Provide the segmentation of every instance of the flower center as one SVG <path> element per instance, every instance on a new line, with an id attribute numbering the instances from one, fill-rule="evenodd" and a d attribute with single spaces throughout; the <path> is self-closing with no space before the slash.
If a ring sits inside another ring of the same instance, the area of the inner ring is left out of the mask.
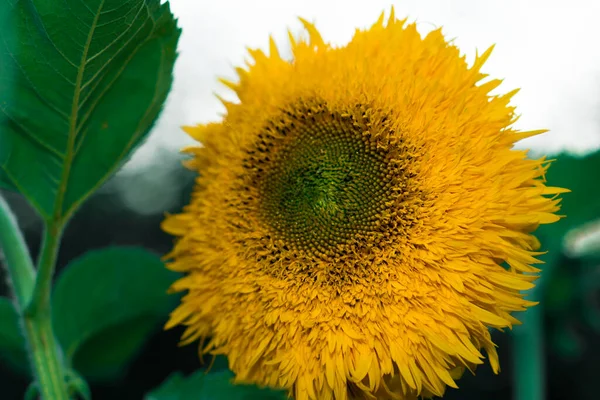
<path id="1" fill-rule="evenodd" d="M 392 162 L 388 151 L 379 147 L 368 131 L 369 127 L 350 114 L 340 114 L 324 109 L 310 109 L 288 114 L 286 120 L 269 128 L 259 136 L 258 145 L 247 160 L 247 167 L 254 169 L 254 184 L 258 190 L 260 217 L 272 230 L 276 238 L 284 240 L 290 247 L 313 254 L 330 255 L 338 252 L 340 246 L 355 240 L 375 235 L 390 214 L 386 212 L 389 202 L 399 195 L 393 190 L 395 180 L 398 176 L 398 166 Z"/>

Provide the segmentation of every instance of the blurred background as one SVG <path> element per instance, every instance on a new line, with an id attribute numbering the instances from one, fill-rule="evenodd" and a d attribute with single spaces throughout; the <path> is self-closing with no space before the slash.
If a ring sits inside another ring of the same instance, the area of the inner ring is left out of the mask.
<path id="1" fill-rule="evenodd" d="M 269 34 L 287 54 L 287 28 L 294 33 L 302 32 L 298 15 L 316 23 L 325 40 L 341 46 L 350 40 L 355 28 L 366 28 L 394 4 L 396 15 L 416 22 L 422 34 L 440 26 L 470 60 L 493 44 L 497 45 L 483 72 L 505 80 L 497 92 L 522 88 L 512 101 L 521 117 L 516 126 L 522 130 L 546 128 L 551 132 L 518 143 L 519 148 L 531 148 L 533 156 L 545 154 L 557 160 L 547 176 L 551 185 L 568 187 L 574 192 L 564 196 L 563 213 L 570 217 L 538 233 L 546 251 L 542 288 L 536 295 L 541 302 L 542 331 L 532 338 L 541 348 L 541 361 L 546 371 L 545 386 L 548 399 L 597 399 L 597 363 L 600 358 L 600 204 L 600 120 L 600 50 L 596 41 L 600 34 L 600 2 L 591 0 L 551 1 L 487 1 L 465 0 L 341 1 L 221 0 L 217 1 L 173 0 L 170 5 L 182 28 L 174 85 L 162 114 L 148 140 L 117 175 L 106 184 L 76 215 L 66 230 L 58 262 L 59 269 L 88 250 L 113 245 L 136 245 L 163 254 L 170 250 L 172 239 L 158 228 L 165 212 L 178 212 L 188 200 L 195 175 L 181 167 L 180 148 L 191 143 L 179 126 L 218 120 L 223 109 L 214 93 L 231 100 L 233 95 L 217 82 L 217 77 L 234 77 L 233 68 L 246 60 L 246 46 L 267 48 Z M 164 332 L 157 323 L 142 346 L 132 349 L 130 356 L 109 374 L 89 374 L 94 399 L 140 399 L 175 371 L 188 374 L 201 368 L 196 346 L 177 347 L 180 329 Z M 511 399 L 519 376 L 518 349 L 514 345 L 514 333 L 494 333 L 503 372 L 494 376 L 488 366 L 479 367 L 475 377 L 467 373 L 459 383 L 460 391 L 449 389 L 446 399 Z M 19 368 L 16 354 L 0 354 L 0 400 L 20 399 L 30 379 Z M 2 192 L 16 214 L 34 256 L 38 253 L 42 224 L 30 207 L 16 194 Z M 0 295 L 6 295 L 5 278 L 0 268 Z M 225 368 L 221 359 L 214 368 Z M 114 327 L 116 333 L 124 327 Z"/>

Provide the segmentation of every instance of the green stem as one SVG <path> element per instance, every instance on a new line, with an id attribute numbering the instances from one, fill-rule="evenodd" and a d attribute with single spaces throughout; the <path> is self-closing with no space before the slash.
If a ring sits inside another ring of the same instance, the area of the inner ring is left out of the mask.
<path id="1" fill-rule="evenodd" d="M 17 223 L 16 219 L 13 215 L 8 205 L 0 194 L 0 247 L 4 252 L 8 274 L 18 306 L 22 309 L 27 305 L 33 289 L 35 278 L 35 272 L 31 258 L 23 237 Z"/>
<path id="2" fill-rule="evenodd" d="M 33 316 L 25 316 L 24 321 L 30 352 L 40 393 L 42 399 L 47 400 L 68 400 L 69 398 L 66 382 L 64 365 L 61 351 L 53 332 L 51 322 L 51 318 L 48 309 L 48 313 L 37 313 Z"/>
<path id="3" fill-rule="evenodd" d="M 62 235 L 62 225 L 53 221 L 47 222 L 42 243 L 42 247 L 38 262 L 38 267 L 37 274 L 31 300 L 28 306 L 25 310 L 25 314 L 33 316 L 38 313 L 43 313 L 50 309 L 50 300 L 51 290 L 57 255 Z"/>
<path id="4" fill-rule="evenodd" d="M 537 305 L 527 311 L 523 320 L 523 325 L 513 328 L 513 346 L 514 400 L 541 400 L 545 399 L 545 383 L 543 321 L 543 309 L 541 305 Z"/>
<path id="5" fill-rule="evenodd" d="M 65 372 L 62 354 L 52 329 L 50 299 L 52 276 L 54 272 L 56 257 L 62 232 L 61 223 L 48 223 L 38 264 L 38 274 L 34 272 L 32 261 L 16 221 L 5 201 L 0 196 L 0 245 L 5 253 L 8 266 L 8 271 L 17 302 L 18 311 L 20 315 L 24 333 L 27 343 L 34 374 L 36 378 L 41 398 L 45 400 L 69 400 L 65 377 Z"/>
<path id="6" fill-rule="evenodd" d="M 65 377 L 64 361 L 61 350 L 53 331 L 51 321 L 51 305 L 50 300 L 52 280 L 54 273 L 57 255 L 62 235 L 62 225 L 54 221 L 47 221 L 41 251 L 38 261 L 37 275 L 30 303 L 26 309 L 24 314 L 26 331 L 28 332 L 29 343 L 42 398 L 49 400 L 69 400 Z"/>

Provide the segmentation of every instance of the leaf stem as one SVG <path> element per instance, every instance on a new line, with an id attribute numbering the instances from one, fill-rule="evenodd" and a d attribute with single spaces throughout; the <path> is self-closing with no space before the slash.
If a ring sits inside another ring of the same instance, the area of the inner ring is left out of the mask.
<path id="1" fill-rule="evenodd" d="M 35 272 L 30 255 L 16 220 L 4 198 L 0 194 L 0 247 L 4 253 L 8 274 L 18 306 L 22 309 L 27 305 L 33 289 L 35 278 Z"/>
<path id="2" fill-rule="evenodd" d="M 37 313 L 33 316 L 25 316 L 23 320 L 27 336 L 31 359 L 40 392 L 41 398 L 45 400 L 69 400 L 69 396 L 66 383 L 64 366 L 62 353 L 53 332 L 51 323 L 50 310 L 48 308 L 48 312 Z"/>
<path id="3" fill-rule="evenodd" d="M 48 224 L 45 233 L 37 274 L 34 270 L 31 258 L 17 222 L 8 205 L 0 195 L 0 244 L 6 257 L 10 281 L 15 295 L 24 335 L 26 339 L 33 371 L 38 383 L 37 387 L 43 400 L 69 400 L 65 376 L 65 372 L 62 352 L 54 335 L 52 327 L 50 302 L 51 282 L 62 231 L 61 224 Z"/>
<path id="4" fill-rule="evenodd" d="M 52 280 L 54 273 L 57 255 L 62 235 L 62 225 L 53 221 L 47 222 L 42 243 L 42 247 L 38 262 L 37 274 L 32 294 L 31 300 L 25 310 L 25 314 L 33 316 L 39 312 L 45 312 L 46 309 L 50 310 L 50 299 Z"/>
<path id="5" fill-rule="evenodd" d="M 68 400 L 69 398 L 66 382 L 66 374 L 63 354 L 52 329 L 50 296 L 57 255 L 62 235 L 62 223 L 52 220 L 46 222 L 41 253 L 38 260 L 37 274 L 30 302 L 24 311 L 24 323 L 28 338 L 31 356 L 36 373 L 42 398 L 50 400 Z"/>

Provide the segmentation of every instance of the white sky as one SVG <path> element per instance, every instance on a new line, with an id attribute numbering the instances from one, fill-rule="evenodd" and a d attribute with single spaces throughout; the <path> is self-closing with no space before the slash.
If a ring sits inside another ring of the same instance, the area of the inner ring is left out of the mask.
<path id="1" fill-rule="evenodd" d="M 232 98 L 227 89 L 216 81 L 219 76 L 234 77 L 233 67 L 243 63 L 246 57 L 246 46 L 268 48 L 268 37 L 271 33 L 280 46 L 287 46 L 287 28 L 299 33 L 302 28 L 296 17 L 301 16 L 315 23 L 326 41 L 340 45 L 348 43 L 356 27 L 365 28 L 372 24 L 383 10 L 387 14 L 392 4 L 399 19 L 405 17 L 417 22 L 422 34 L 440 25 L 447 38 L 455 38 L 455 43 L 471 61 L 477 48 L 480 52 L 495 43 L 496 47 L 483 70 L 492 77 L 505 79 L 497 92 L 507 92 L 520 86 L 521 90 L 513 99 L 521 118 L 516 125 L 520 130 L 548 128 L 551 132 L 521 142 L 519 147 L 528 147 L 547 153 L 555 153 L 563 149 L 578 153 L 583 153 L 600 147 L 600 25 L 600 1 L 594 0 L 404 0 L 400 1 L 362 0 L 208 0 L 171 0 L 171 7 L 183 30 L 179 45 L 180 54 L 176 65 L 174 86 L 163 112 L 148 142 L 137 153 L 128 168 L 140 167 L 154 161 L 151 156 L 158 147 L 177 149 L 190 142 L 179 126 L 218 120 L 223 109 L 213 93 Z"/>

